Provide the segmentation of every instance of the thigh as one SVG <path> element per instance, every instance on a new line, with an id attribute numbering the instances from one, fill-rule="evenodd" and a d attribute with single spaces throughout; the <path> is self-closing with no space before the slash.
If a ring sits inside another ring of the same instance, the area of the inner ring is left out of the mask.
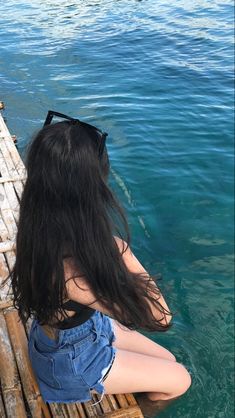
<path id="1" fill-rule="evenodd" d="M 164 359 L 129 351 L 122 350 L 118 349 L 116 353 L 115 359 L 111 369 L 107 377 L 104 382 L 103 381 L 106 394 L 112 394 L 136 392 L 158 392 L 177 396 L 181 393 L 190 380 L 188 373 L 184 367 L 179 363 Z"/>
<path id="2" fill-rule="evenodd" d="M 117 321 L 113 320 L 113 326 L 116 339 L 113 345 L 117 348 L 129 351 L 140 353 L 151 356 L 155 356 L 161 358 L 173 361 L 176 361 L 175 356 L 171 352 L 166 349 L 140 333 L 136 331 L 132 331 L 117 322 Z"/>

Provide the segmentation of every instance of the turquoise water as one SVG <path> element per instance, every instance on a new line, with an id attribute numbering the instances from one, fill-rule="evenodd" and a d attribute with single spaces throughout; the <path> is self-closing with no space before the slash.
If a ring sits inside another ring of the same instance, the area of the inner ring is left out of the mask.
<path id="1" fill-rule="evenodd" d="M 162 290 L 175 315 L 174 328 L 165 335 L 153 334 L 152 338 L 170 349 L 191 372 L 193 381 L 190 391 L 161 414 L 161 418 L 232 418 L 233 356 L 233 146 L 232 34 L 233 10 L 231 0 L 165 1 L 104 0 L 100 1 L 9 0 L 0 4 L 0 84 L 1 88 L 0 99 L 6 103 L 5 117 L 12 133 L 17 135 L 19 151 L 24 156 L 25 147 L 32 133 L 40 127 L 48 109 L 53 109 L 76 116 L 98 126 L 109 133 L 108 146 L 113 169 L 112 185 L 126 208 L 133 236 L 133 249 L 151 273 L 160 271 L 163 275 Z"/>

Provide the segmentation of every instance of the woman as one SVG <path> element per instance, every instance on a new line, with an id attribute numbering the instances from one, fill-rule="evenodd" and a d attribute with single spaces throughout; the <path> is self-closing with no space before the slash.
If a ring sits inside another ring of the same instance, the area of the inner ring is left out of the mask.
<path id="1" fill-rule="evenodd" d="M 91 400 L 92 394 L 115 394 L 129 392 L 146 392 L 150 401 L 167 400 L 182 395 L 190 385 L 190 376 L 184 367 L 178 363 L 170 352 L 134 330 L 140 328 L 152 331 L 165 331 L 170 327 L 171 313 L 158 287 L 131 251 L 126 220 L 108 185 L 109 162 L 105 142 L 107 134 L 88 124 L 50 110 L 44 126 L 31 143 L 26 162 L 28 175 L 21 201 L 17 240 L 16 262 L 11 276 L 15 305 L 18 309 L 21 320 L 25 322 L 30 316 L 34 317 L 29 340 L 29 353 L 34 371 L 44 400 L 48 402 L 79 402 Z M 53 115 L 66 119 L 50 125 Z"/>

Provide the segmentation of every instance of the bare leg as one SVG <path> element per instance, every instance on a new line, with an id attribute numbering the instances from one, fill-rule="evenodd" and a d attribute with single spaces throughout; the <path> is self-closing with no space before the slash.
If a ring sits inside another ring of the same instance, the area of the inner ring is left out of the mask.
<path id="1" fill-rule="evenodd" d="M 113 325 L 116 339 L 113 345 L 117 348 L 129 352 L 133 352 L 149 356 L 158 358 L 158 360 L 164 359 L 173 362 L 177 361 L 176 360 L 175 356 L 168 350 L 136 331 L 132 331 L 122 325 L 113 319 Z M 170 395 L 165 393 L 155 392 L 148 392 L 142 393 L 146 390 L 142 388 L 140 393 L 136 394 L 137 401 L 146 417 L 153 417 L 158 412 L 166 408 L 174 400 L 179 396 Z M 153 370 L 148 371 L 146 368 L 145 373 L 145 378 L 148 378 L 148 373 L 152 376 Z M 190 375 L 188 379 L 190 382 Z M 142 378 L 138 378 L 142 381 Z"/>
<path id="2" fill-rule="evenodd" d="M 119 349 L 116 353 L 116 357 L 112 367 L 104 383 L 105 390 L 107 394 L 113 394 L 133 392 L 146 392 L 152 401 L 159 400 L 168 400 L 179 396 L 186 392 L 191 383 L 191 379 L 186 369 L 179 363 L 173 361 L 147 355 Z"/>
<path id="3" fill-rule="evenodd" d="M 125 327 L 113 319 L 114 334 L 115 332 L 116 339 L 113 345 L 118 348 L 123 350 L 135 352 L 140 353 L 173 361 L 177 361 L 176 360 L 175 356 L 169 351 L 163 347 L 140 333 L 136 331 L 132 331 Z"/>

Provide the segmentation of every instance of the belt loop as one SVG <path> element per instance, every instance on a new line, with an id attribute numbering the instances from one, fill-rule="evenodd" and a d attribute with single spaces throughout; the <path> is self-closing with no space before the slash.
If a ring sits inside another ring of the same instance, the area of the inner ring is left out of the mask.
<path id="1" fill-rule="evenodd" d="M 62 346 L 61 345 L 65 331 L 61 329 L 57 329 L 56 332 L 57 336 L 56 334 L 56 341 L 58 346 Z"/>
<path id="2" fill-rule="evenodd" d="M 92 317 L 93 325 L 92 330 L 96 337 L 94 341 L 94 342 L 98 343 L 99 342 L 102 329 L 100 316 L 98 311 L 97 310 L 97 314 Z"/>

